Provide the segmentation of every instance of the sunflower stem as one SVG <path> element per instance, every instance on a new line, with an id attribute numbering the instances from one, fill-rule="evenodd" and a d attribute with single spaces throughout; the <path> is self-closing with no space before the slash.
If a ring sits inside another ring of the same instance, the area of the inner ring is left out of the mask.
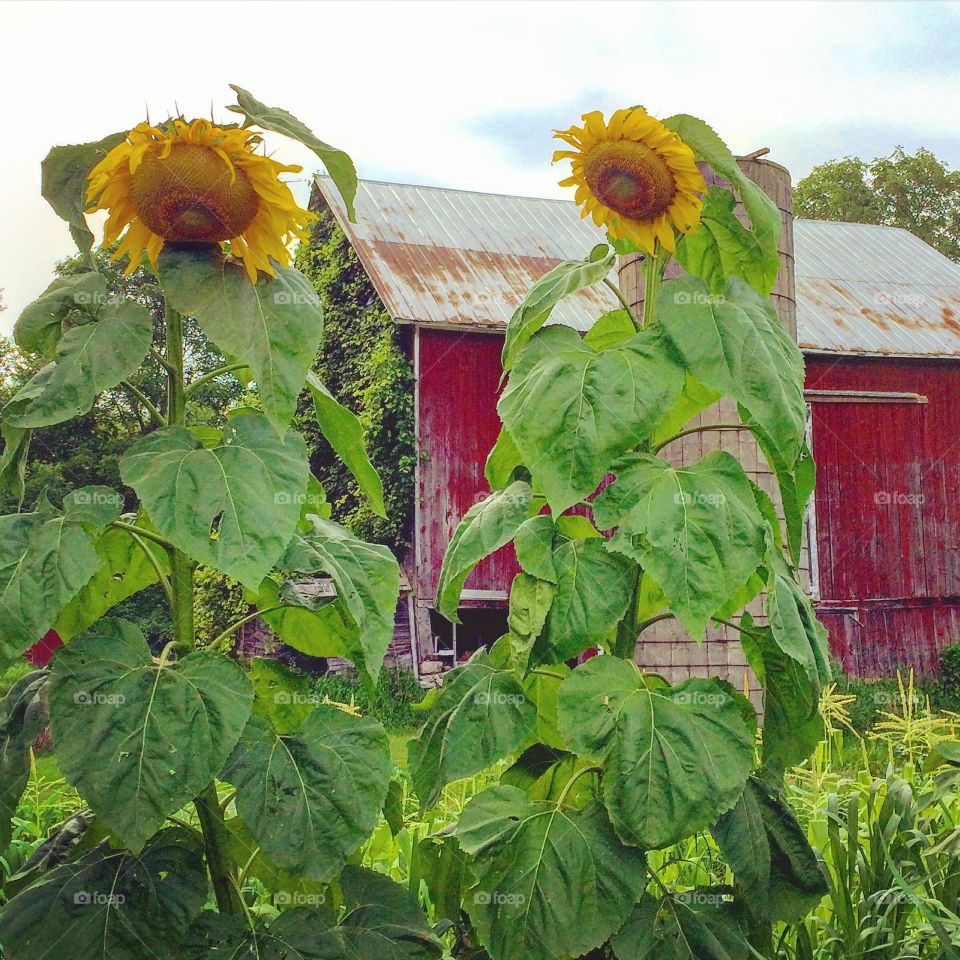
<path id="1" fill-rule="evenodd" d="M 644 299 L 642 321 L 643 328 L 650 326 L 655 322 L 656 300 L 659 290 L 665 264 L 661 262 L 661 249 L 659 241 L 655 241 L 653 254 L 649 254 L 643 259 L 642 270 L 644 282 Z"/>
<path id="2" fill-rule="evenodd" d="M 217 794 L 216 781 L 212 780 L 194 800 L 202 832 L 208 870 L 218 909 L 222 914 L 243 916 L 245 908 L 235 881 L 238 870 L 229 852 L 229 836 Z M 194 616 L 194 563 L 186 553 L 172 546 L 170 550 L 170 583 L 172 590 L 171 614 L 173 642 L 183 649 L 192 651 L 195 647 Z M 182 316 L 166 302 L 165 306 L 166 336 L 166 363 L 168 371 L 167 422 L 171 428 L 186 427 L 186 395 Z"/>
<path id="3" fill-rule="evenodd" d="M 247 367 L 246 363 L 233 363 L 216 368 L 195 380 L 186 387 L 186 395 L 190 396 L 202 386 L 217 377 Z"/>
<path id="4" fill-rule="evenodd" d="M 642 330 L 642 324 L 625 298 L 618 286 L 607 278 L 604 278 L 603 283 L 616 295 L 637 331 Z"/>

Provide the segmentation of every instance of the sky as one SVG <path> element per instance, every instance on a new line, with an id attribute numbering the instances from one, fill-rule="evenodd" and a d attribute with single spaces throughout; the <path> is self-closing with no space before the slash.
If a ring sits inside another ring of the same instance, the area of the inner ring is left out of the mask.
<path id="1" fill-rule="evenodd" d="M 851 154 L 870 159 L 901 145 L 910 152 L 925 145 L 955 169 L 960 161 L 960 3 L 908 2 L 675 2 L 534 0 L 421 2 L 258 2 L 254 0 L 167 2 L 0 1 L 0 88 L 5 92 L 0 137 L 0 284 L 8 309 L 0 314 L 0 333 L 9 332 L 19 312 L 49 284 L 56 261 L 74 252 L 67 228 L 40 197 L 40 163 L 51 145 L 86 142 L 173 113 L 229 120 L 230 83 L 240 84 L 268 105 L 285 107 L 323 139 L 351 153 L 362 177 L 536 196 L 565 196 L 556 182 L 564 173 L 550 166 L 552 130 L 575 122 L 586 111 L 641 104 L 658 117 L 686 111 L 706 119 L 742 155 L 764 146 L 799 179 L 817 163 Z M 304 176 L 295 188 L 305 203 L 308 174 L 321 168 L 313 153 L 280 137 L 269 137 L 268 148 L 282 162 L 303 164 Z"/>

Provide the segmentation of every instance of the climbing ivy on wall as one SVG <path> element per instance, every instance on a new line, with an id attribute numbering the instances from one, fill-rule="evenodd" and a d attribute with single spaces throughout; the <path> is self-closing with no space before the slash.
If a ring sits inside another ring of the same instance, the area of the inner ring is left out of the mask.
<path id="1" fill-rule="evenodd" d="M 335 518 L 362 538 L 386 544 L 400 557 L 408 545 L 414 495 L 415 453 L 413 369 L 403 349 L 401 330 L 392 322 L 347 238 L 316 190 L 310 206 L 318 215 L 311 228 L 311 239 L 298 248 L 294 264 L 312 282 L 322 299 L 325 318 L 324 343 L 314 368 L 336 397 L 356 414 L 364 430 L 370 458 L 383 480 L 387 517 L 375 516 L 346 466 L 338 459 L 317 426 L 309 396 L 301 397 L 296 425 L 307 441 L 313 473 L 323 484 Z"/>

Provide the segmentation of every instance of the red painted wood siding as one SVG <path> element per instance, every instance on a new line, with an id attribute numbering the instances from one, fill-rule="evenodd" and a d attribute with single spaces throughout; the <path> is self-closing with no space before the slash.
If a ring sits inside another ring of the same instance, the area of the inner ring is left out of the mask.
<path id="1" fill-rule="evenodd" d="M 915 666 L 920 673 L 936 670 L 940 646 L 960 639 L 960 432 L 957 428 L 960 405 L 960 364 L 948 361 L 919 361 L 878 358 L 807 358 L 807 389 L 911 392 L 927 396 L 927 404 L 879 403 L 813 403 L 813 444 L 817 470 L 816 508 L 820 583 L 819 616 L 830 631 L 833 649 L 850 670 L 867 675 L 892 672 L 897 666 Z"/>
<path id="2" fill-rule="evenodd" d="M 471 506 L 490 491 L 483 474 L 486 458 L 498 435 L 501 426 L 496 409 L 501 368 L 502 337 L 494 335 L 419 329 L 418 407 L 418 438 L 421 457 L 419 468 L 417 596 L 422 599 L 434 599 L 442 558 L 458 522 Z M 507 592 L 518 568 L 512 546 L 508 546 L 480 563 L 467 580 L 465 589 L 499 590 Z"/>

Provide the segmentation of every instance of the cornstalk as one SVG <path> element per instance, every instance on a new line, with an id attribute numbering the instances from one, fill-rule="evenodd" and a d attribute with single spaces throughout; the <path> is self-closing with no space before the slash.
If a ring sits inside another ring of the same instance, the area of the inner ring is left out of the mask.
<path id="1" fill-rule="evenodd" d="M 193 801 L 199 819 L 211 882 L 219 911 L 223 914 L 243 915 L 243 906 L 239 893 L 232 880 L 237 871 L 227 847 L 228 835 L 214 780 Z M 170 554 L 171 617 L 174 646 L 182 650 L 192 650 L 195 645 L 193 609 L 194 603 L 194 563 L 183 551 L 171 546 Z M 167 303 L 165 307 L 166 339 L 166 368 L 168 372 L 167 423 L 172 427 L 186 427 L 186 393 L 183 339 L 183 317 Z"/>

